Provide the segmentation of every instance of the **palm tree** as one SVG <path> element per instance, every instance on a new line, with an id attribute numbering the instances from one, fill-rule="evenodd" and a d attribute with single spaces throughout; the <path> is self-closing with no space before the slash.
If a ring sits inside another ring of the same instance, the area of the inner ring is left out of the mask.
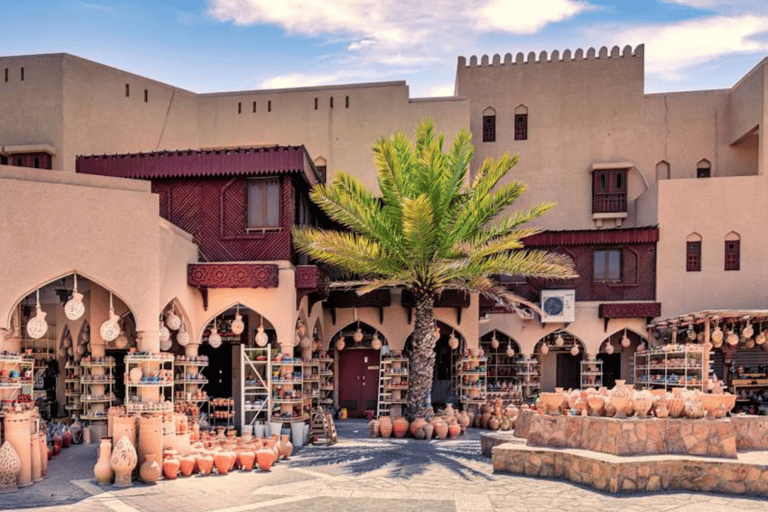
<path id="1" fill-rule="evenodd" d="M 443 290 L 454 289 L 481 293 L 514 304 L 522 301 L 493 280 L 493 276 L 502 274 L 546 278 L 576 278 L 571 260 L 559 254 L 536 250 L 524 250 L 521 239 L 536 232 L 535 228 L 520 227 L 553 207 L 555 203 L 543 203 L 503 216 L 505 209 L 514 203 L 527 186 L 518 181 L 499 183 L 519 159 L 507 153 L 498 159 L 486 159 L 469 182 L 469 166 L 474 154 L 470 133 L 464 129 L 457 135 L 447 153 L 443 152 L 445 138 L 442 133 L 436 136 L 433 122 L 427 118 L 417 126 L 415 145 L 402 133 L 378 140 L 372 149 L 378 174 L 379 197 L 355 178 L 337 171 L 331 184 L 316 185 L 310 197 L 330 218 L 346 227 L 348 231 L 323 230 L 312 227 L 296 227 L 293 232 L 295 247 L 313 258 L 359 276 L 360 280 L 346 284 L 357 286 L 359 295 L 383 287 L 401 287 L 411 291 L 415 298 L 415 325 L 413 334 L 407 403 L 409 416 L 423 416 L 427 411 L 435 361 L 434 298 Z"/>

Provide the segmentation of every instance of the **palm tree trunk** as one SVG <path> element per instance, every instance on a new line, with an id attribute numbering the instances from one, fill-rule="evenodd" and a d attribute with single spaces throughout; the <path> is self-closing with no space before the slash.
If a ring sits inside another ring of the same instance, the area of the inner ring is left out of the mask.
<path id="1" fill-rule="evenodd" d="M 416 294 L 415 326 L 412 341 L 412 348 L 410 356 L 410 364 L 409 387 L 407 395 L 407 404 L 408 414 L 411 419 L 415 417 L 424 416 L 430 406 L 428 402 L 433 383 L 433 376 L 435 361 L 435 350 L 436 339 L 434 335 L 434 300 L 431 293 Z"/>

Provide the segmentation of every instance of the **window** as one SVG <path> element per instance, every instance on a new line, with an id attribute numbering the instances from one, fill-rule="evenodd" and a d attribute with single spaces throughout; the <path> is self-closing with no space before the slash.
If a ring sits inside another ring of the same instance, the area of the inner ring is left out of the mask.
<path id="1" fill-rule="evenodd" d="M 252 103 L 252 112 L 255 113 L 257 112 L 257 103 L 258 102 L 254 101 Z"/>
<path id="2" fill-rule="evenodd" d="M 129 97 L 130 95 L 130 88 L 129 84 L 126 83 L 125 86 L 125 97 Z"/>
<path id="3" fill-rule="evenodd" d="M 9 78 L 9 70 L 10 69 L 6 68 L 4 70 L 4 81 L 7 82 L 8 82 Z"/>
<path id="4" fill-rule="evenodd" d="M 33 162 L 33 167 L 36 168 L 40 168 L 40 158 L 38 157 L 34 157 Z"/>
<path id="5" fill-rule="evenodd" d="M 702 244 L 700 240 L 698 241 L 686 241 L 686 272 L 697 272 L 701 271 L 701 252 Z"/>
<path id="6" fill-rule="evenodd" d="M 148 102 L 148 89 L 144 89 L 144 102 Z"/>
<path id="7" fill-rule="evenodd" d="M 20 80 L 23 81 L 24 81 L 25 77 L 25 69 L 26 68 L 22 67 L 20 69 Z"/>
<path id="8" fill-rule="evenodd" d="M 238 102 L 238 114 L 241 114 L 242 112 L 242 102 Z"/>
<path id="9" fill-rule="evenodd" d="M 271 100 L 268 100 L 267 109 L 268 112 L 271 112 Z"/>
<path id="10" fill-rule="evenodd" d="M 696 178 L 707 178 L 711 176 L 711 164 L 707 159 L 701 159 L 697 164 Z"/>
<path id="11" fill-rule="evenodd" d="M 334 106 L 334 98 L 332 97 L 330 97 L 330 108 L 332 109 Z"/>
<path id="12" fill-rule="evenodd" d="M 275 228 L 280 227 L 281 223 L 280 215 L 281 195 L 280 178 L 260 178 L 247 180 L 247 228 L 251 229 L 270 228 Z"/>
<path id="13" fill-rule="evenodd" d="M 594 251 L 593 260 L 593 282 L 617 282 L 621 281 L 621 249 L 611 249 L 609 250 L 598 250 Z"/>
<path id="14" fill-rule="evenodd" d="M 483 111 L 482 124 L 482 137 L 483 142 L 494 142 L 496 138 L 495 129 L 496 125 L 495 121 L 495 117 L 496 113 L 494 109 L 489 107 Z"/>
<path id="15" fill-rule="evenodd" d="M 670 179 L 671 175 L 670 176 L 671 169 L 669 163 L 663 160 L 656 164 L 656 180 L 666 179 Z"/>
<path id="16" fill-rule="evenodd" d="M 524 105 L 520 105 L 515 108 L 514 119 L 514 140 L 527 140 L 527 133 L 528 109 Z"/>
<path id="17" fill-rule="evenodd" d="M 627 169 L 595 169 L 593 172 L 593 213 L 602 213 L 627 212 Z"/>
<path id="18" fill-rule="evenodd" d="M 315 169 L 322 179 L 321 181 L 325 181 L 326 177 L 327 167 L 327 161 L 324 157 L 320 156 L 314 160 Z"/>
<path id="19" fill-rule="evenodd" d="M 318 110 L 318 99 L 316 96 L 314 99 L 314 110 Z"/>
<path id="20" fill-rule="evenodd" d="M 724 256 L 724 271 L 736 271 L 740 270 L 740 236 L 733 231 L 726 236 Z"/>
<path id="21" fill-rule="evenodd" d="M 346 96 L 345 99 L 345 108 L 349 108 L 349 96 Z"/>

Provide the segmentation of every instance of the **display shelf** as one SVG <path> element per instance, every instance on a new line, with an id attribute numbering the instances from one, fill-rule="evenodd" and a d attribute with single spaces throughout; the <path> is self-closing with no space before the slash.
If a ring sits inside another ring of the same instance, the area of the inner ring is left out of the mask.
<path id="1" fill-rule="evenodd" d="M 234 426 L 234 398 L 211 398 L 209 401 L 209 414 L 212 426 L 217 427 L 225 427 L 229 428 Z"/>
<path id="2" fill-rule="evenodd" d="M 199 420 L 200 408 L 197 404 L 208 403 L 208 395 L 202 388 L 210 381 L 201 374 L 202 370 L 208 366 L 209 362 L 208 357 L 201 355 L 195 356 L 177 355 L 174 361 L 174 392 L 175 400 L 185 402 L 190 405 L 179 406 L 182 408 L 197 413 L 188 415 L 194 417 L 193 420 Z"/>
<path id="3" fill-rule="evenodd" d="M 318 406 L 322 397 L 321 390 L 321 381 L 323 378 L 320 374 L 321 363 L 316 359 L 306 360 L 302 363 L 303 369 L 303 389 L 305 396 L 310 399 L 312 407 L 314 408 Z"/>
<path id="4" fill-rule="evenodd" d="M 709 352 L 705 351 L 703 345 L 693 344 L 670 344 L 636 352 L 634 358 L 634 367 L 635 385 L 639 387 L 682 387 L 706 390 L 710 367 Z"/>
<path id="5" fill-rule="evenodd" d="M 0 369 L 4 375 L 0 379 L 0 397 L 10 400 L 15 398 L 20 394 L 22 389 L 21 374 L 22 358 L 19 354 L 11 353 L 0 354 Z"/>
<path id="6" fill-rule="evenodd" d="M 466 353 L 457 358 L 454 364 L 454 391 L 464 406 L 476 405 L 487 401 L 487 357 L 483 356 L 474 356 Z"/>
<path id="7" fill-rule="evenodd" d="M 270 421 L 305 421 L 312 406 L 311 397 L 305 394 L 303 376 L 303 363 L 302 359 L 282 355 L 278 355 L 271 360 L 271 373 L 270 389 L 272 409 L 270 416 Z"/>
<path id="8" fill-rule="evenodd" d="M 379 384 L 377 410 L 377 416 L 388 415 L 398 415 L 402 413 L 402 407 L 406 402 L 404 395 L 408 388 L 409 376 L 409 359 L 396 355 L 382 357 L 380 361 L 379 376 Z"/>
<path id="9" fill-rule="evenodd" d="M 155 353 L 137 352 L 126 355 L 124 359 L 125 365 L 125 377 L 124 375 L 126 401 L 130 403 L 139 403 L 146 402 L 148 397 L 152 402 L 173 402 L 174 374 L 174 355 L 169 353 Z M 158 390 L 150 398 L 145 395 L 146 391 L 153 389 Z"/>
<path id="10" fill-rule="evenodd" d="M 115 381 L 114 374 L 115 362 L 114 358 L 108 356 L 96 359 L 89 357 L 83 358 L 80 363 L 80 402 L 82 406 L 82 414 L 81 418 L 93 421 L 107 419 L 107 412 L 114 399 L 114 387 Z M 87 396 L 89 400 L 82 400 Z"/>
<path id="11" fill-rule="evenodd" d="M 252 425 L 258 422 L 268 422 L 271 409 L 271 388 L 272 362 L 270 357 L 271 351 L 271 345 L 262 348 L 258 347 L 252 348 L 243 347 L 241 354 L 241 380 L 242 385 L 241 394 L 241 432 L 246 425 Z"/>
<path id="12" fill-rule="evenodd" d="M 590 359 L 588 360 L 582 360 L 580 364 L 581 374 L 581 388 L 584 389 L 591 387 L 601 387 L 603 378 L 603 361 L 596 359 Z"/>

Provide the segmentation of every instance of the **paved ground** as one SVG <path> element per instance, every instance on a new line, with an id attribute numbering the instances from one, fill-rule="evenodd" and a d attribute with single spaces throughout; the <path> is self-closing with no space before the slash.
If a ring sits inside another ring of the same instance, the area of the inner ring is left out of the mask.
<path id="1" fill-rule="evenodd" d="M 583 511 L 643 511 L 705 512 L 764 510 L 768 509 L 768 500 L 728 497 L 723 495 L 680 493 L 640 494 L 616 496 L 597 492 L 565 482 L 493 474 L 489 459 L 480 456 L 479 437 L 476 431 L 462 440 L 433 442 L 367 439 L 365 422 L 350 421 L 337 424 L 343 441 L 334 447 L 306 447 L 288 461 L 279 462 L 270 473 L 235 473 L 224 476 L 182 478 L 150 486 L 137 484 L 127 489 L 96 485 L 91 471 L 96 459 L 96 446 L 77 446 L 64 451 L 50 466 L 48 480 L 11 494 L 0 494 L 0 510 L 98 512 L 171 511 L 239 512 L 256 511 L 292 512 L 299 511 L 338 512 L 355 511 L 378 512 L 439 512 Z"/>

